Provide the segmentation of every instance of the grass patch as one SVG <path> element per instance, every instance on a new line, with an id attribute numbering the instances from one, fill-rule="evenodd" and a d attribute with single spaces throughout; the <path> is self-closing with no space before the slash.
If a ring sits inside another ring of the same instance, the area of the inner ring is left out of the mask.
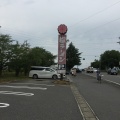
<path id="1" fill-rule="evenodd" d="M 5 82 L 18 81 L 24 80 L 28 80 L 30 78 L 27 76 L 23 76 L 25 75 L 21 74 L 17 77 L 16 77 L 14 72 L 6 72 L 1 75 L 3 76 L 0 76 L 0 83 Z"/>

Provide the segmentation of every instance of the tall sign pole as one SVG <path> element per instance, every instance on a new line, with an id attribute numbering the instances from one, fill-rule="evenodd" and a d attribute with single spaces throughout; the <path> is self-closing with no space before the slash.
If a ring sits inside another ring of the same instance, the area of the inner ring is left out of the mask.
<path id="1" fill-rule="evenodd" d="M 58 39 L 58 73 L 60 73 L 61 77 L 62 80 L 63 78 L 63 74 L 67 73 L 66 72 L 66 42 L 67 34 L 66 36 L 67 30 L 67 26 L 63 24 L 62 24 L 58 26 L 58 34 L 59 32 Z"/>

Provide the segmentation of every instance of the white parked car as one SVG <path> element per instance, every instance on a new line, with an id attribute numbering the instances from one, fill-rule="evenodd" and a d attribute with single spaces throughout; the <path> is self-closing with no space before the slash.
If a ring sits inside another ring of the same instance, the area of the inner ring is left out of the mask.
<path id="1" fill-rule="evenodd" d="M 97 70 L 96 68 L 95 68 L 93 68 L 93 72 L 95 72 L 96 74 Z"/>
<path id="2" fill-rule="evenodd" d="M 57 73 L 57 71 L 49 67 L 33 66 L 31 66 L 31 69 L 29 73 L 29 77 L 34 78 L 32 79 L 43 78 L 50 78 L 55 79 L 60 78 L 60 74 Z"/>

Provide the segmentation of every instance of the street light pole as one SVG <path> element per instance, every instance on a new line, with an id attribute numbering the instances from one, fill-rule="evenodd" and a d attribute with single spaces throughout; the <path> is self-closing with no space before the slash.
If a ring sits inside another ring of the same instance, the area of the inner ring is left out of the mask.
<path id="1" fill-rule="evenodd" d="M 2 50 L 1 46 L 0 45 L 0 55 Z M 1 25 L 0 27 L 1 29 Z"/>

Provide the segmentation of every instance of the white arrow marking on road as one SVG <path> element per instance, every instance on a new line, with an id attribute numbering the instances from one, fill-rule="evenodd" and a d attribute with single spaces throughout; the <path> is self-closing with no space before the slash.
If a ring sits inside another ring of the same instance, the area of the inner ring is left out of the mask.
<path id="1" fill-rule="evenodd" d="M 0 108 L 7 107 L 10 105 L 6 103 L 0 103 Z"/>
<path id="2" fill-rule="evenodd" d="M 35 89 L 46 90 L 47 88 L 38 87 L 34 87 L 22 86 L 10 86 L 4 85 L 0 85 L 0 87 L 5 87 L 18 88 L 24 88 L 31 89 Z"/>
<path id="3" fill-rule="evenodd" d="M 0 94 L 7 94 L 20 95 L 29 96 L 33 96 L 34 94 L 33 93 L 29 93 L 19 92 L 7 91 L 0 91 Z"/>

